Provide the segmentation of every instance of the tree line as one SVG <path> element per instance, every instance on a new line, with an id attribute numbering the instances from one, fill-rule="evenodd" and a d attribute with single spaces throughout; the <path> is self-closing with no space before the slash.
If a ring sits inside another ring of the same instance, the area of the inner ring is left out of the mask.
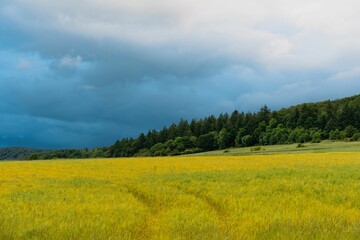
<path id="1" fill-rule="evenodd" d="M 360 139 L 360 95 L 332 101 L 328 100 L 316 103 L 306 103 L 272 112 L 265 104 L 258 112 L 240 112 L 236 110 L 230 114 L 226 113 L 215 116 L 211 115 L 202 119 L 182 120 L 160 130 L 151 130 L 146 133 L 142 133 L 136 138 L 122 138 L 109 147 L 77 150 L 60 150 L 43 153 L 35 154 L 29 158 L 34 159 L 73 158 L 131 157 L 142 156 L 170 156 L 237 147 L 313 142 L 317 143 L 324 139 L 337 140 L 356 141 Z"/>

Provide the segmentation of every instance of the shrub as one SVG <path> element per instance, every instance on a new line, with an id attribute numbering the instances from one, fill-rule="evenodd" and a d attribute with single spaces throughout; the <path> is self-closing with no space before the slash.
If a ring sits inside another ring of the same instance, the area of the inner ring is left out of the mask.
<path id="1" fill-rule="evenodd" d="M 39 154 L 33 153 L 35 154 L 33 154 L 28 158 L 31 160 L 38 160 L 39 158 Z"/>
<path id="2" fill-rule="evenodd" d="M 192 149 L 187 149 L 182 153 L 185 154 L 191 154 L 201 152 L 201 149 L 197 148 L 190 148 Z"/>
<path id="3" fill-rule="evenodd" d="M 356 133 L 352 136 L 351 141 L 358 141 L 360 138 L 360 133 Z"/>
<path id="4" fill-rule="evenodd" d="M 314 143 L 320 143 L 321 141 L 321 136 L 319 132 L 316 132 L 312 137 L 312 138 L 311 142 Z"/>
<path id="5" fill-rule="evenodd" d="M 260 151 L 262 148 L 259 146 L 251 148 L 251 151 Z"/>
<path id="6" fill-rule="evenodd" d="M 337 128 L 336 130 L 332 130 L 329 134 L 329 139 L 332 140 L 339 140 L 340 138 L 340 132 Z"/>
<path id="7" fill-rule="evenodd" d="M 252 136 L 250 135 L 244 135 L 246 136 L 242 137 L 241 142 L 242 140 L 242 145 L 245 147 L 250 146 L 252 143 Z"/>

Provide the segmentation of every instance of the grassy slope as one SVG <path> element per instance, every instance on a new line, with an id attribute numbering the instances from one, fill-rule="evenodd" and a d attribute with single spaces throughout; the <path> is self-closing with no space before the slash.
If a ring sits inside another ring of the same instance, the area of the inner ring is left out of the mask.
<path id="1" fill-rule="evenodd" d="M 255 147 L 235 148 L 205 152 L 204 153 L 192 154 L 195 156 L 218 156 L 222 155 L 227 156 L 248 155 L 271 154 L 278 154 L 301 153 L 313 153 L 336 152 L 360 152 L 360 142 L 336 142 L 327 140 L 320 143 L 305 143 L 303 147 L 298 148 L 297 145 L 299 144 L 276 145 L 268 146 L 261 146 L 261 150 L 257 151 L 251 151 Z"/>

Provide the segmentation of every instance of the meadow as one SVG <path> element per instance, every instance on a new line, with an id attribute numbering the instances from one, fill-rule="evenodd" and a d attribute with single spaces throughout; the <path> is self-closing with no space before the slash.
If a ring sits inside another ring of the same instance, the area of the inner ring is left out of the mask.
<path id="1" fill-rule="evenodd" d="M 227 149 L 204 152 L 193 154 L 193 156 L 229 156 L 252 155 L 277 154 L 282 154 L 305 153 L 318 153 L 341 152 L 360 152 L 360 141 L 348 141 L 350 142 L 342 141 L 337 141 L 325 140 L 319 143 L 309 143 L 311 142 L 301 144 L 301 147 L 298 147 L 299 143 L 289 144 L 283 144 L 273 145 L 259 146 L 236 148 L 231 148 Z M 259 150 L 253 150 L 259 147 Z"/>
<path id="2" fill-rule="evenodd" d="M 0 162 L 0 239 L 183 239 L 359 239 L 360 233 L 360 153 L 306 153 L 242 156 L 204 156 L 84 160 L 22 161 Z"/>

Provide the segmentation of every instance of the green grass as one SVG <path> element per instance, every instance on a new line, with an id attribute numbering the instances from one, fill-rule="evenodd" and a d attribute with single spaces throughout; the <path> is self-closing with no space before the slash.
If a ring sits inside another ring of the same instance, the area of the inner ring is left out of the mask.
<path id="1" fill-rule="evenodd" d="M 315 153 L 338 152 L 360 152 L 360 142 L 351 142 L 331 141 L 327 140 L 320 143 L 304 143 L 302 147 L 296 147 L 299 145 L 297 144 L 271 145 L 272 146 L 260 146 L 261 150 L 256 150 L 255 147 L 233 148 L 213 151 L 194 154 L 192 155 L 196 156 L 218 156 L 222 155 L 227 156 L 248 155 L 271 154 L 277 154 L 310 153 Z"/>

